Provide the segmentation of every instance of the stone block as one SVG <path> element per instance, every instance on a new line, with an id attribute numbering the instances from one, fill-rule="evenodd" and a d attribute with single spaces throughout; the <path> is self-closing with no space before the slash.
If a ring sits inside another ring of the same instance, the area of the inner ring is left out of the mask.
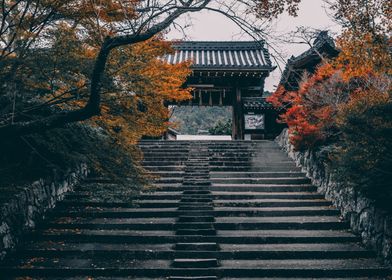
<path id="1" fill-rule="evenodd" d="M 355 234 L 358 234 L 360 230 L 359 221 L 359 217 L 358 213 L 354 212 L 350 212 L 350 226 L 352 230 Z"/>
<path id="2" fill-rule="evenodd" d="M 392 240 L 389 238 L 384 238 L 381 249 L 382 255 L 382 256 L 387 263 L 391 263 L 392 261 Z"/>
<path id="3" fill-rule="evenodd" d="M 390 216 L 387 216 L 384 220 L 384 231 L 385 235 L 392 239 L 392 216 L 388 215 Z"/>

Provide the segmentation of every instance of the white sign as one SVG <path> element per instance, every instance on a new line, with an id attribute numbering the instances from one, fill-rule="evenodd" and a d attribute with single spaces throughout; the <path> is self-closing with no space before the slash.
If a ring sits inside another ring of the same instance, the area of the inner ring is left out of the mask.
<path id="1" fill-rule="evenodd" d="M 263 115 L 245 115 L 245 129 L 248 130 L 258 130 L 265 129 L 265 116 Z"/>

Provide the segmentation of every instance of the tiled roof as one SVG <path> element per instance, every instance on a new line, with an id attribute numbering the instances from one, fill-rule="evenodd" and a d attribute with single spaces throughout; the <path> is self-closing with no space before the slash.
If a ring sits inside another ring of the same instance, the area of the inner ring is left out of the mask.
<path id="1" fill-rule="evenodd" d="M 333 39 L 329 36 L 327 31 L 321 31 L 315 40 L 312 47 L 303 53 L 296 57 L 292 56 L 288 61 L 284 70 L 281 77 L 280 84 L 284 85 L 287 89 L 292 90 L 296 90 L 300 81 L 305 70 L 312 72 L 314 71 L 316 67 L 321 61 L 319 54 L 321 54 L 327 58 L 331 58 L 335 57 L 339 54 L 339 50 L 335 46 Z"/>
<path id="2" fill-rule="evenodd" d="M 174 48 L 178 51 L 174 54 L 168 55 L 164 58 L 168 63 L 175 64 L 189 60 L 193 61 L 191 68 L 195 70 L 249 70 L 253 71 L 262 70 L 272 70 L 270 57 L 268 51 L 263 41 L 252 41 L 222 42 L 188 41 L 174 43 Z"/>

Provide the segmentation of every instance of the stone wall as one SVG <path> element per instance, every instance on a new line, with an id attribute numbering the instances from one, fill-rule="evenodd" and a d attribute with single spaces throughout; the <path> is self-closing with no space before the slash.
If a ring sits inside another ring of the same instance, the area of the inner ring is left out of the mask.
<path id="1" fill-rule="evenodd" d="M 356 234 L 362 237 L 362 241 L 366 247 L 377 252 L 378 256 L 384 260 L 387 264 L 392 264 L 392 216 L 384 211 L 377 209 L 372 201 L 363 196 L 350 186 L 342 186 L 335 181 L 333 173 L 329 171 L 328 166 L 319 159 L 317 154 L 311 151 L 299 152 L 295 152 L 293 147 L 289 142 L 288 130 L 286 129 L 275 139 L 278 143 L 296 163 L 311 178 L 313 184 L 318 187 L 318 191 L 326 196 L 326 199 L 331 200 L 336 207 L 341 210 L 342 218 L 349 221 L 352 231 Z"/>
<path id="2" fill-rule="evenodd" d="M 18 192 L 18 194 L 14 196 L 6 203 L 0 206 L 0 260 L 3 259 L 7 252 L 15 246 L 21 238 L 23 234 L 35 227 L 36 222 L 43 219 L 45 211 L 54 207 L 57 201 L 62 200 L 66 192 L 70 191 L 79 180 L 87 175 L 87 169 L 86 165 L 81 165 L 74 171 L 70 172 L 61 179 L 57 179 L 47 180 L 41 179 L 29 185 L 24 186 L 22 191 Z"/>

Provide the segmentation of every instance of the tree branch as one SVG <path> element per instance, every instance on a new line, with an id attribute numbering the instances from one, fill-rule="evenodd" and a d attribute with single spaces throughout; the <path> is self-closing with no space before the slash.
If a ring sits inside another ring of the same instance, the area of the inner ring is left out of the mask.
<path id="1" fill-rule="evenodd" d="M 183 1 L 184 6 L 178 8 L 159 23 L 158 23 L 141 33 L 138 33 L 113 37 L 106 37 L 96 58 L 91 78 L 90 94 L 88 102 L 84 108 L 72 111 L 64 111 L 56 113 L 50 116 L 35 120 L 29 121 L 22 121 L 10 124 L 0 127 L 0 135 L 23 135 L 38 132 L 52 128 L 59 127 L 69 123 L 85 120 L 100 114 L 102 80 L 110 53 L 114 49 L 122 46 L 134 44 L 148 40 L 171 25 L 179 16 L 188 12 L 195 12 L 200 11 L 206 7 L 212 0 L 202 0 L 198 6 L 192 6 L 194 0 Z"/>

